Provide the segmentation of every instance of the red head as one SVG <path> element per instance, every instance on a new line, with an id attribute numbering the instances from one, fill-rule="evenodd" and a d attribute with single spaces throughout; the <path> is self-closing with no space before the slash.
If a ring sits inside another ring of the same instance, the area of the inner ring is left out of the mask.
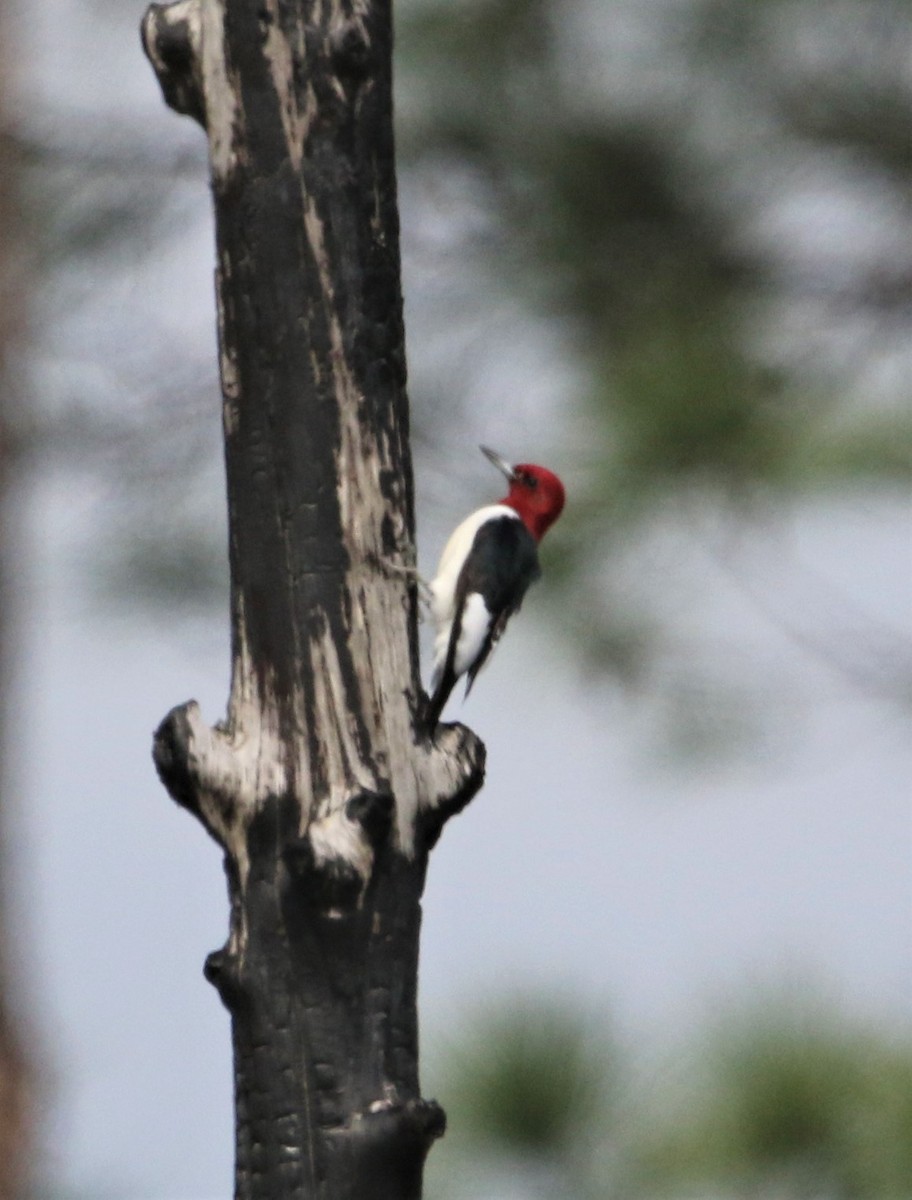
<path id="1" fill-rule="evenodd" d="M 565 490 L 559 478 L 545 467 L 525 463 L 513 465 L 491 450 L 482 446 L 481 450 L 495 466 L 504 473 L 510 484 L 508 495 L 500 502 L 514 508 L 537 541 L 541 540 L 547 530 L 561 514 L 565 500 Z"/>

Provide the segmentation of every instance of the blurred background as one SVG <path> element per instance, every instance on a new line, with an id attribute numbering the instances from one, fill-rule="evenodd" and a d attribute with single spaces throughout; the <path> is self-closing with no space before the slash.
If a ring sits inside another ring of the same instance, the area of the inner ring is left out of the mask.
<path id="1" fill-rule="evenodd" d="M 909 486 L 912 445 L 912 9 L 899 0 L 397 0 L 397 131 L 421 567 L 430 574 L 448 528 L 501 489 L 476 444 L 553 467 L 567 482 L 568 510 L 543 547 L 544 576 L 461 715 L 489 745 L 488 785 L 434 851 L 426 896 L 421 983 L 425 1091 L 449 1109 L 451 1132 L 431 1156 L 426 1194 L 434 1200 L 661 1197 L 896 1200 L 912 1196 L 912 537 Z M 56 1200 L 214 1200 L 231 1194 L 233 1144 L 228 1020 L 200 969 L 228 929 L 219 853 L 157 785 L 149 755 L 151 731 L 170 706 L 196 696 L 210 722 L 224 713 L 229 665 L 211 224 L 202 133 L 166 110 L 138 43 L 140 7 L 113 0 L 4 0 L 0 12 L 0 693 L 3 715 L 0 1168 L 27 1163 L 30 1195 Z"/>

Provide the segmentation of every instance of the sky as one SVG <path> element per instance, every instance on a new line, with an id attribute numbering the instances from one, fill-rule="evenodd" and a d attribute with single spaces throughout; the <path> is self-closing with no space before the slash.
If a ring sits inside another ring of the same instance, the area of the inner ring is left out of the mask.
<path id="1" fill-rule="evenodd" d="M 737 754 L 686 761 L 668 753 L 670 713 L 651 691 L 621 692 L 586 679 L 553 614 L 532 595 L 464 708 L 452 704 L 488 744 L 486 788 L 447 829 L 430 863 L 422 940 L 421 1008 L 425 1047 L 484 997 L 538 988 L 606 1011 L 637 1045 L 650 1046 L 683 1036 L 728 1000 L 783 981 L 816 986 L 826 1001 L 887 1028 L 912 1022 L 912 752 L 907 711 L 887 698 L 894 658 L 910 655 L 912 584 L 909 506 L 894 495 L 860 493 L 791 509 L 735 546 L 711 513 L 678 512 L 657 533 L 643 586 L 661 593 L 686 645 L 709 664 L 730 724 L 746 738 Z M 27 481 L 21 538 L 19 694 L 13 729 L 18 802 L 7 817 L 13 862 L 10 912 L 26 1012 L 42 1070 L 40 1172 L 58 1194 L 162 1200 L 211 1200 L 231 1194 L 231 1079 L 228 1019 L 202 974 L 202 961 L 227 933 L 227 903 L 219 852 L 198 824 L 166 798 L 150 762 L 151 732 L 170 707 L 194 696 L 211 722 L 223 715 L 228 689 L 228 629 L 217 610 L 191 620 L 151 614 L 142 603 L 100 606 L 86 579 L 85 548 L 101 535 L 111 495 L 104 485 L 58 460 Z M 155 135 L 188 144 L 193 128 L 166 113 L 135 37 L 138 10 L 107 8 L 106 43 L 88 18 L 102 8 L 44 0 L 23 30 L 23 105 L 38 122 L 59 103 L 88 114 L 110 112 L 113 95 Z M 466 425 L 457 487 L 445 487 L 418 464 L 420 562 L 430 571 L 445 531 L 497 486 L 474 446 L 486 441 L 509 456 L 535 457 L 527 437 L 550 385 L 545 348 L 522 347 L 529 387 L 481 373 L 497 403 Z M 155 304 L 178 356 L 211 333 L 211 232 L 196 216 L 185 240 L 117 286 L 117 305 Z M 572 501 L 574 464 L 566 455 L 559 465 Z M 86 329 L 103 319 L 87 304 L 80 314 Z M 674 658 L 659 665 L 670 677 L 683 668 Z"/>

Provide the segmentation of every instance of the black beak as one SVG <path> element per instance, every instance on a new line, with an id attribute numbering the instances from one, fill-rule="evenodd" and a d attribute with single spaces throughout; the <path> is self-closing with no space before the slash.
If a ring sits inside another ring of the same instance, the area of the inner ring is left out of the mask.
<path id="1" fill-rule="evenodd" d="M 508 481 L 512 482 L 515 478 L 515 470 L 513 466 L 501 456 L 489 448 L 484 446 L 479 446 L 480 450 L 489 460 L 494 466 L 504 474 Z"/>

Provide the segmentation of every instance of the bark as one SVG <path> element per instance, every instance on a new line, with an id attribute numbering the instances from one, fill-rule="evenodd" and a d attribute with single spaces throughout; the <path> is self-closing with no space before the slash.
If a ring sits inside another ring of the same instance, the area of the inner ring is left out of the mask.
<path id="1" fill-rule="evenodd" d="M 447 817 L 463 807 L 483 782 L 484 749 L 462 726 L 423 727 L 414 581 L 397 568 L 414 564 L 414 528 L 391 112 L 391 0 L 183 0 L 147 10 L 142 38 L 169 105 L 201 122 L 208 135 L 216 227 L 220 356 L 230 532 L 232 677 L 226 720 L 210 729 L 193 701 L 170 712 L 155 735 L 155 764 L 173 797 L 197 816 L 224 850 L 231 911 L 229 941 L 207 959 L 206 971 L 232 1015 L 237 1119 L 236 1197 L 402 1200 L 420 1196 L 424 1156 L 445 1123 L 440 1107 L 419 1096 L 416 1000 L 420 904 L 428 853 Z"/>

